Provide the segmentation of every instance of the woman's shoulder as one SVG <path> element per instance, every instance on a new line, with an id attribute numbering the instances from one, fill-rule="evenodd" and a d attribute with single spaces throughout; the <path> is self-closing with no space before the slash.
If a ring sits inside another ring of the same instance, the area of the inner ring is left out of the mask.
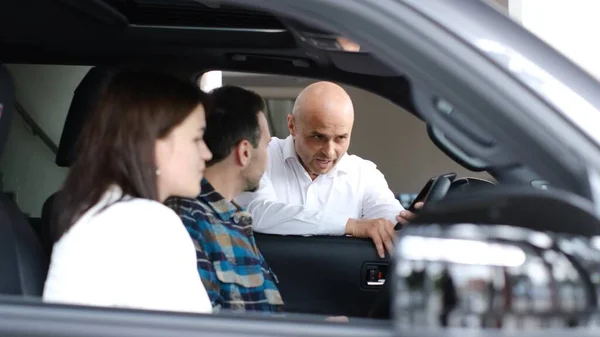
<path id="1" fill-rule="evenodd" d="M 124 198 L 121 200 L 107 206 L 104 212 L 109 213 L 122 213 L 126 215 L 134 214 L 141 217 L 153 217 L 157 216 L 166 217 L 177 217 L 173 210 L 160 202 L 152 200 L 140 198 Z"/>
<path id="2" fill-rule="evenodd" d="M 96 214 L 96 221 L 109 221 L 112 223 L 118 221 L 120 227 L 141 227 L 145 230 L 170 229 L 174 223 L 181 224 L 179 216 L 170 208 L 159 202 L 147 199 L 135 198 L 129 198 L 114 203 L 110 205 L 103 210 Z"/>
<path id="3" fill-rule="evenodd" d="M 179 217 L 173 210 L 159 202 L 147 199 L 126 197 L 109 200 L 105 199 L 101 201 L 93 207 L 80 218 L 67 233 L 70 236 L 85 237 L 90 236 L 94 237 L 115 236 L 121 237 L 134 236 L 146 236 L 154 234 L 157 236 L 166 235 L 169 233 L 179 233 L 183 227 L 182 223 Z"/>
<path id="4" fill-rule="evenodd" d="M 104 198 L 83 215 L 79 219 L 59 241 L 60 245 L 67 245 L 84 243 L 89 244 L 105 241 L 110 243 L 115 248 L 121 244 L 125 246 L 130 246 L 132 241 L 136 241 L 138 245 L 151 244 L 158 242 L 180 242 L 186 237 L 187 233 L 180 218 L 173 210 L 159 202 L 147 199 L 129 197 L 127 196 L 112 195 Z"/>

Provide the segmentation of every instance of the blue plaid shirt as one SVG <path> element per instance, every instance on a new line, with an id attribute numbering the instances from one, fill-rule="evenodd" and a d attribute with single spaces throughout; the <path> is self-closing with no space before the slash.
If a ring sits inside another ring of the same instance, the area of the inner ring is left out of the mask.
<path id="1" fill-rule="evenodd" d="M 224 199 L 205 178 L 202 182 L 202 192 L 197 199 L 171 198 L 165 203 L 178 213 L 192 238 L 196 247 L 198 271 L 214 308 L 223 308 L 238 311 L 259 311 L 278 312 L 283 310 L 283 302 L 276 284 L 278 280 L 259 251 L 253 235 L 251 215 L 240 206 Z"/>

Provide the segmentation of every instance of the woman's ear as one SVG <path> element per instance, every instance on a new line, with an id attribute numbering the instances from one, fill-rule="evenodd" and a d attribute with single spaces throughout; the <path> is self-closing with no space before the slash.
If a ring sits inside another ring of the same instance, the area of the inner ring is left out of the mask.
<path id="1" fill-rule="evenodd" d="M 154 150 L 155 166 L 157 170 L 161 170 L 159 169 L 164 166 L 168 161 L 169 157 L 169 145 L 167 139 L 159 139 L 155 141 Z"/>
<path id="2" fill-rule="evenodd" d="M 154 144 L 154 161 L 155 169 L 161 171 L 165 170 L 172 159 L 175 149 L 175 139 L 172 133 L 167 136 L 156 140 Z"/>

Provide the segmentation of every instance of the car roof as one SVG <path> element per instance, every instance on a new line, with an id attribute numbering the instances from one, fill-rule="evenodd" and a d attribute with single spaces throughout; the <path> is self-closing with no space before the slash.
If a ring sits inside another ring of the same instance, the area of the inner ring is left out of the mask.
<path id="1" fill-rule="evenodd" d="M 5 63 L 69 64 L 150 67 L 184 75 L 198 74 L 208 70 L 223 70 L 297 76 L 337 81 L 370 91 L 390 100 L 412 113 L 416 113 L 412 103 L 409 80 L 390 69 L 377 59 L 365 52 L 344 52 L 336 43 L 337 33 L 306 26 L 292 19 L 234 5 L 224 5 L 217 1 L 173 0 L 61 0 L 57 1 L 37 0 L 10 0 L 0 2 L 0 62 Z"/>

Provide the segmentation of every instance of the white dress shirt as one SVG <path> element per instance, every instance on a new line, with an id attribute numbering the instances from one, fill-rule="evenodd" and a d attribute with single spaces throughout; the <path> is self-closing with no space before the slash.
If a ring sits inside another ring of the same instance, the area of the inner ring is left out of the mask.
<path id="1" fill-rule="evenodd" d="M 349 218 L 360 219 L 386 218 L 395 223 L 397 214 L 404 209 L 389 188 L 385 179 L 374 163 L 354 155 L 344 154 L 330 172 L 319 176 L 313 181 L 301 164 L 295 151 L 293 138 L 290 136 L 285 139 L 272 138 L 269 144 L 269 164 L 261 180 L 259 190 L 253 193 L 246 192 L 237 197 L 236 201 L 251 212 L 253 219 L 253 227 L 256 232 L 285 235 L 344 235 L 346 224 Z"/>
<path id="2" fill-rule="evenodd" d="M 43 301 L 83 305 L 124 307 L 140 309 L 208 313 L 212 311 L 211 303 L 196 268 L 196 253 L 192 240 L 176 213 L 159 202 L 136 198 L 126 198 L 102 210 L 106 205 L 119 199 L 122 193 L 118 187 L 112 187 L 95 206 L 85 213 L 60 239 L 54 246 L 43 296 Z"/>

